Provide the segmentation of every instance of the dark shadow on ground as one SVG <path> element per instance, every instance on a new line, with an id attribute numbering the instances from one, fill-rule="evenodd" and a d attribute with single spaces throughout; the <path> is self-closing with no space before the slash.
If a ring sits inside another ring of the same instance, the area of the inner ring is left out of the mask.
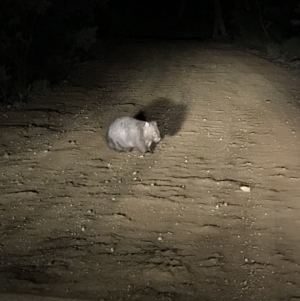
<path id="1" fill-rule="evenodd" d="M 185 119 L 187 112 L 187 105 L 182 103 L 176 103 L 171 100 L 167 98 L 159 98 L 152 101 L 133 116 L 139 120 L 148 121 L 156 121 L 158 125 L 161 135 L 162 140 L 164 136 L 167 135 L 173 136 L 180 130 Z"/>

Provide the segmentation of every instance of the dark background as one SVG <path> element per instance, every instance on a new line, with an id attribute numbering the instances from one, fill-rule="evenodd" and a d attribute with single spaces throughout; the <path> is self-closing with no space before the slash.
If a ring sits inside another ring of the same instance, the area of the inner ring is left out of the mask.
<path id="1" fill-rule="evenodd" d="M 213 36 L 215 13 L 213 0 L 185 0 L 184 9 L 179 13 L 184 0 L 153 0 L 149 1 L 133 0 L 22 0 L 1 0 L 0 5 L 0 25 L 1 29 L 0 44 L 0 103 L 11 103 L 17 101 L 28 101 L 31 95 L 57 84 L 69 74 L 76 63 L 96 59 L 103 59 L 113 44 L 117 45 L 129 39 L 194 39 L 199 41 L 216 40 L 223 43 L 233 43 L 262 50 L 271 58 L 292 61 L 300 59 L 300 0 L 283 1 L 275 0 L 219 0 L 226 31 L 226 35 L 219 33 L 219 37 Z"/>

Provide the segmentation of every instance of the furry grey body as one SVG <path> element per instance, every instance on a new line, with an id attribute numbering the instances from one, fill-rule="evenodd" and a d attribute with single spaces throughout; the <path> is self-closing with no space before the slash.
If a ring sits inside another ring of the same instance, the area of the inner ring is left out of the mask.
<path id="1" fill-rule="evenodd" d="M 115 120 L 110 126 L 106 134 L 106 139 L 107 143 L 110 148 L 120 152 L 128 152 L 136 149 L 142 153 L 144 153 L 151 150 L 151 146 L 153 142 L 158 143 L 161 139 L 159 130 L 155 121 L 147 122 L 136 119 L 132 117 L 120 117 Z"/>

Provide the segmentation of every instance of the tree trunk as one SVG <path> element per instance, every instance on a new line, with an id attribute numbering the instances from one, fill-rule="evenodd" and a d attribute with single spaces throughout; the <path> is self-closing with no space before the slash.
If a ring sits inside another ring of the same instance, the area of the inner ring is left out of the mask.
<path id="1" fill-rule="evenodd" d="M 213 36 L 214 38 L 218 37 L 220 31 L 222 37 L 227 37 L 227 35 L 223 19 L 221 8 L 220 0 L 214 0 L 214 16 L 215 14 L 214 21 L 214 31 Z"/>

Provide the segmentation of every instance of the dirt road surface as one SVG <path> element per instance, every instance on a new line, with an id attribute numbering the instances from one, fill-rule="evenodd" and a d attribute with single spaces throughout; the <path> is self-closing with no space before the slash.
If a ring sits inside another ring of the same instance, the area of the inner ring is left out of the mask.
<path id="1" fill-rule="evenodd" d="M 165 301 L 300 300 L 300 82 L 295 73 L 251 54 L 215 44 L 202 44 L 194 42 L 145 42 L 126 43 L 112 51 L 106 59 L 83 64 L 76 74 L 66 83 L 47 97 L 40 97 L 26 105 L 14 110 L 1 112 L 0 203 L 0 292 L 30 293 L 56 297 L 108 300 Z M 109 150 L 105 141 L 105 133 L 108 126 L 116 117 L 135 114 L 142 109 L 146 118 L 157 121 L 163 137 L 152 154 L 120 153 Z"/>

